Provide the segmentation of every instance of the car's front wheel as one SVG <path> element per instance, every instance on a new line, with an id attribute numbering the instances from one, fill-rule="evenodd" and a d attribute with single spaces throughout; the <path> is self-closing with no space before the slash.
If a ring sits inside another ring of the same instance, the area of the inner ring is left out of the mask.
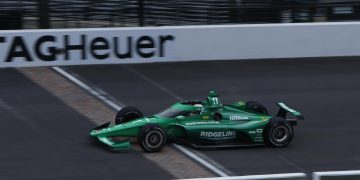
<path id="1" fill-rule="evenodd" d="M 137 119 L 143 117 L 143 115 L 141 111 L 137 108 L 136 107 L 128 106 L 123 108 L 119 111 L 118 112 L 115 119 L 115 124 L 120 124 L 128 122 L 132 120 Z"/>
<path id="2" fill-rule="evenodd" d="M 165 131 L 159 126 L 157 125 L 146 125 L 141 128 L 138 135 L 138 143 L 142 149 L 146 152 L 158 152 L 162 150 L 166 144 L 167 140 Z"/>
<path id="3" fill-rule="evenodd" d="M 273 117 L 270 121 L 268 125 L 266 127 L 263 132 L 264 134 L 264 140 L 267 145 L 277 147 L 284 147 L 288 145 L 291 141 L 293 137 L 293 130 L 292 126 L 289 122 L 282 118 L 278 117 Z"/>

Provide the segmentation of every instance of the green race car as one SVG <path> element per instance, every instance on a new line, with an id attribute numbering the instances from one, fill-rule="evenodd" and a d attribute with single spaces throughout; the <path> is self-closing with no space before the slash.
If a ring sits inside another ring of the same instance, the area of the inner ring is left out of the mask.
<path id="1" fill-rule="evenodd" d="M 276 116 L 269 115 L 265 107 L 259 103 L 254 101 L 250 101 L 246 102 L 240 101 L 230 105 L 222 105 L 215 91 L 211 91 L 205 101 L 188 101 L 176 103 L 167 109 L 155 115 L 144 117 L 142 113 L 135 107 L 125 107 L 118 112 L 114 123 L 109 122 L 95 128 L 90 132 L 90 136 L 94 137 L 111 148 L 117 150 L 130 148 L 131 146 L 129 138 L 136 137 L 138 143 L 143 150 L 147 152 L 158 152 L 169 142 L 185 142 L 194 147 L 200 148 L 207 147 L 227 147 L 257 145 L 266 145 L 278 147 L 283 147 L 287 145 L 291 142 L 293 135 L 293 128 L 299 119 L 303 119 L 303 116 L 298 112 L 290 108 L 283 103 L 277 103 L 280 109 Z M 291 113 L 294 118 L 287 118 L 287 113 Z M 123 137 L 120 141 L 118 137 Z"/>

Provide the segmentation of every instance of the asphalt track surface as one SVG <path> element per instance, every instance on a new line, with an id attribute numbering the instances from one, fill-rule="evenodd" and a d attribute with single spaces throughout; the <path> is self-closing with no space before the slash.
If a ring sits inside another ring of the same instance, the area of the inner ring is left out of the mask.
<path id="1" fill-rule="evenodd" d="M 220 95 L 223 104 L 234 102 L 238 100 L 256 100 L 262 102 L 272 113 L 276 113 L 277 108 L 273 102 L 282 101 L 303 113 L 306 119 L 295 126 L 295 136 L 291 144 L 285 148 L 256 147 L 218 150 L 213 149 L 200 151 L 231 171 L 235 175 L 300 172 L 310 173 L 316 171 L 348 170 L 360 169 L 360 120 L 359 116 L 360 88 L 360 61 L 356 58 L 333 58 L 335 59 L 278 60 L 197 62 L 130 65 L 116 65 L 71 67 L 70 70 L 81 76 L 86 81 L 104 90 L 124 104 L 137 106 L 146 114 L 156 113 L 181 99 L 191 100 L 204 99 L 209 90 L 216 90 Z"/>
<path id="2" fill-rule="evenodd" d="M 149 179 L 149 177 L 156 179 L 171 179 L 172 177 L 156 165 L 142 157 L 140 153 L 132 151 L 121 153 L 112 153 L 94 145 L 88 135 L 89 130 L 95 125 L 38 86 L 13 69 L 0 69 L 0 112 L 1 116 L 0 135 L 0 179 L 12 180 L 27 179 L 45 180 L 52 179 L 72 179 L 76 180 L 83 179 Z"/>

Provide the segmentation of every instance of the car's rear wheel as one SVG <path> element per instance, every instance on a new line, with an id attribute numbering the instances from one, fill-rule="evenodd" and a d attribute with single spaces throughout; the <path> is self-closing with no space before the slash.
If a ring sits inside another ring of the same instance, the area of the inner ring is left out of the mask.
<path id="1" fill-rule="evenodd" d="M 284 147 L 288 145 L 291 141 L 293 137 L 293 130 L 292 126 L 289 122 L 284 119 L 280 117 L 273 117 L 268 124 L 263 132 L 264 138 L 265 143 L 270 146 L 277 147 Z"/>
<path id="2" fill-rule="evenodd" d="M 266 108 L 260 103 L 256 101 L 247 101 L 245 105 L 247 109 L 254 111 L 261 114 L 268 115 L 268 112 Z"/>
<path id="3" fill-rule="evenodd" d="M 135 107 L 129 106 L 128 107 L 122 108 L 117 114 L 115 120 L 115 124 L 120 124 L 128 122 L 132 120 L 137 119 L 143 117 L 143 115 L 139 109 Z"/>
<path id="4" fill-rule="evenodd" d="M 146 125 L 141 128 L 138 135 L 138 143 L 142 149 L 146 152 L 158 152 L 162 150 L 166 144 L 167 140 L 165 131 L 159 126 L 157 125 Z"/>

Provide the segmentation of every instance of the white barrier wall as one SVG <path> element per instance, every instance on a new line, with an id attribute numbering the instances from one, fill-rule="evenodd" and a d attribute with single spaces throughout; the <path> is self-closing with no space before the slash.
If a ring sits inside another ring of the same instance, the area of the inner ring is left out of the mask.
<path id="1" fill-rule="evenodd" d="M 137 28 L 110 28 L 96 29 L 34 30 L 0 31 L 0 67 L 52 66 L 63 65 L 129 63 L 137 63 L 204 60 L 227 60 L 281 58 L 320 57 L 349 56 L 360 56 L 360 23 L 348 22 L 346 23 L 317 23 L 283 24 L 241 25 L 195 26 L 165 27 Z"/>

